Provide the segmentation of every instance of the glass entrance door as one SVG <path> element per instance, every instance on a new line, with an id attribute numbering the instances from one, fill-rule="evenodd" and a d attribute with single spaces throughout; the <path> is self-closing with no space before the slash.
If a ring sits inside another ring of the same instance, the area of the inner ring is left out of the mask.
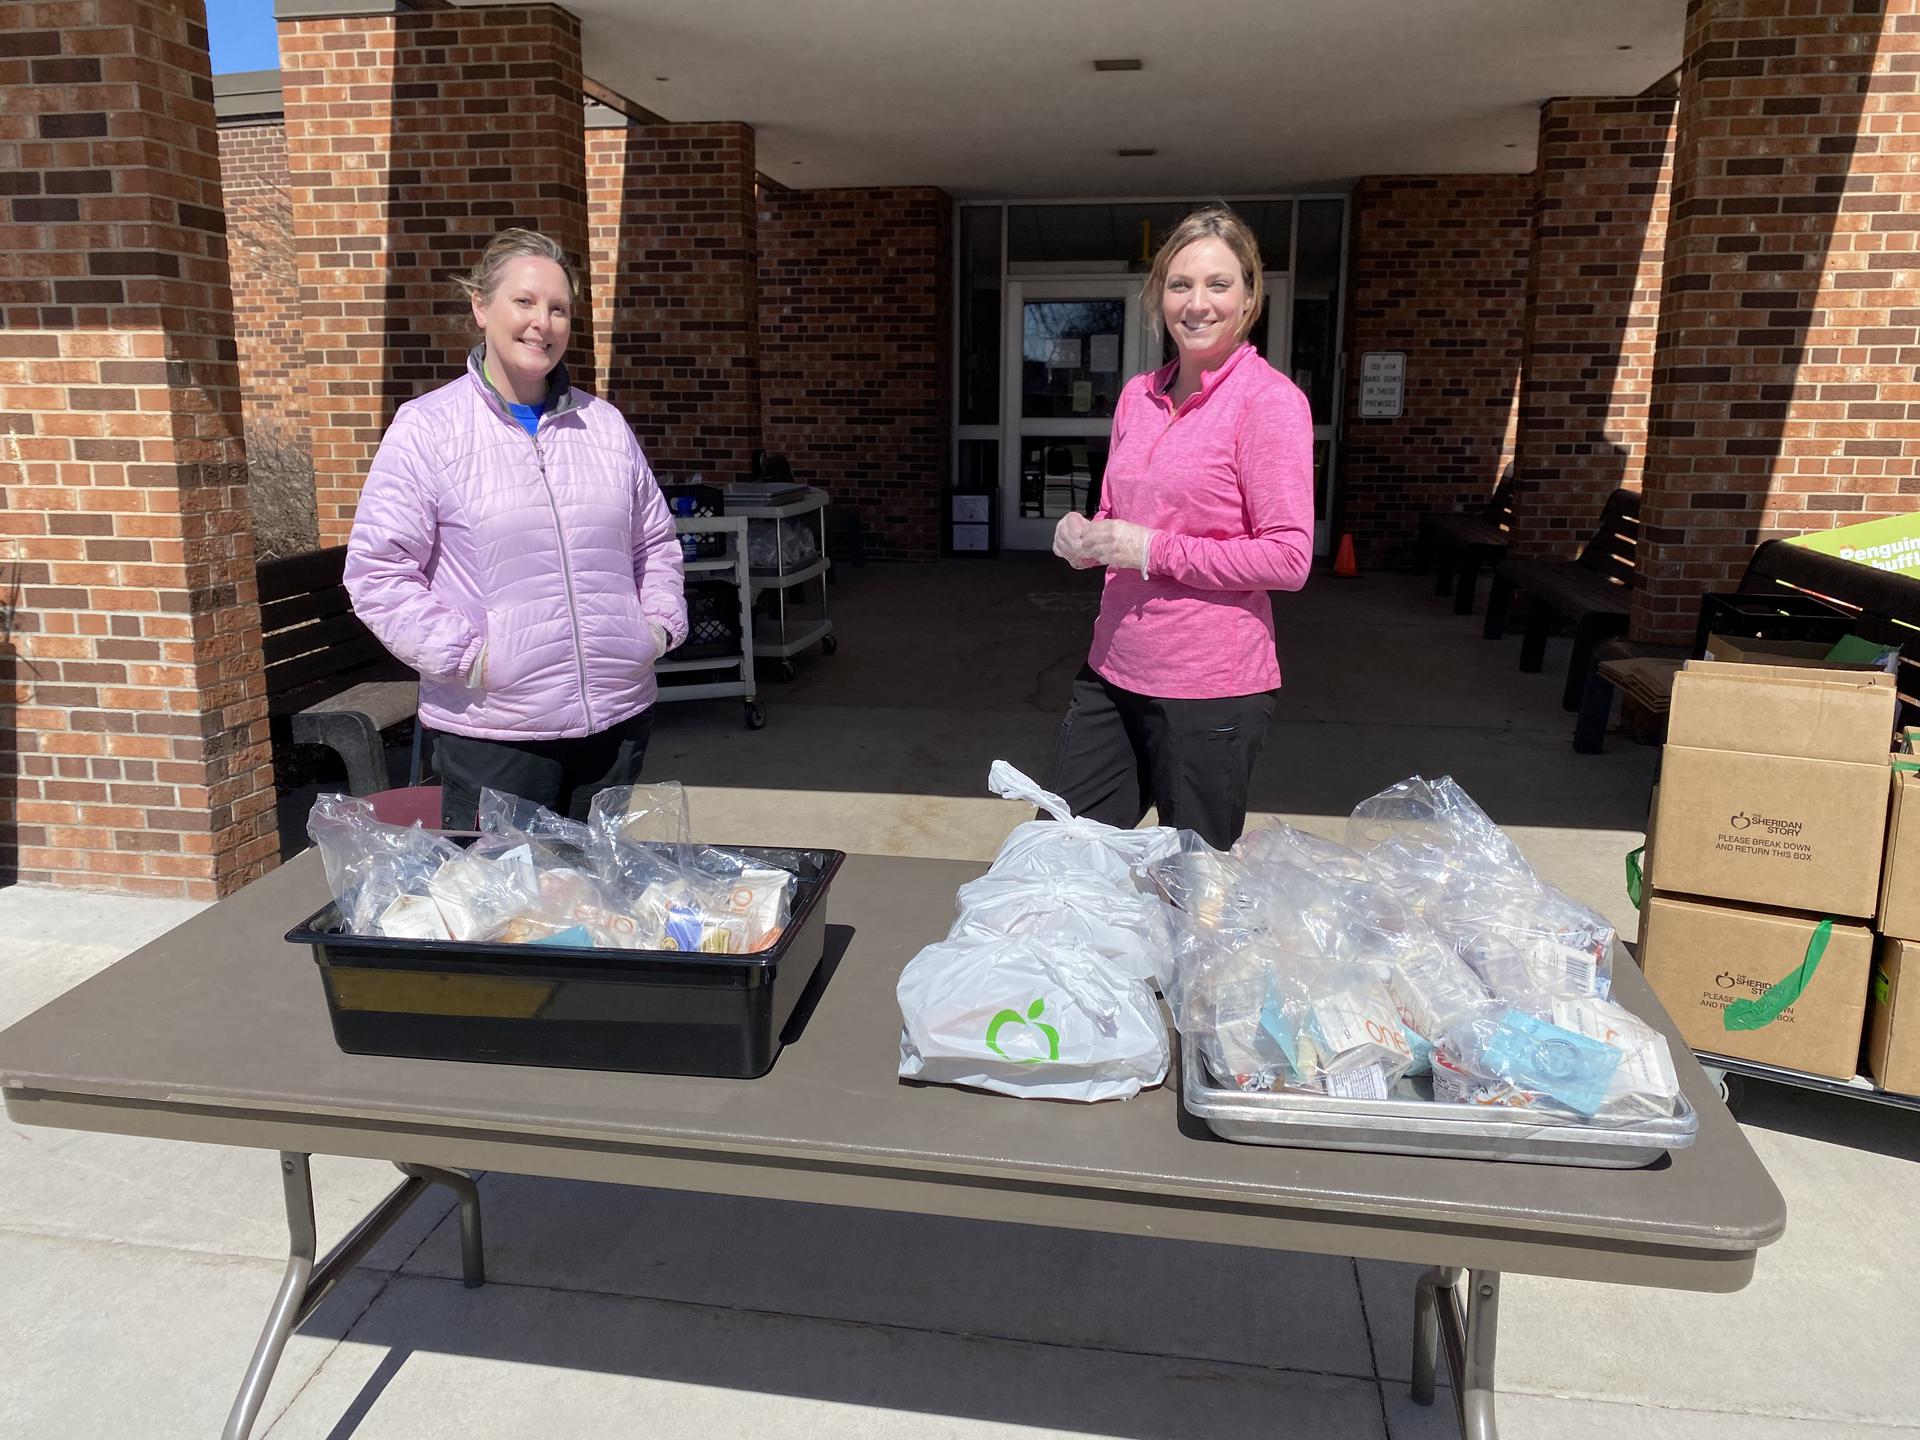
<path id="1" fill-rule="evenodd" d="M 1089 513 L 1096 506 L 1110 442 L 1114 407 L 1123 384 L 1141 368 L 1139 279 L 1044 281 L 1011 281 L 1007 288 L 1004 431 L 1002 474 L 1003 544 L 1010 549 L 1047 549 L 1059 519 L 1071 509 Z"/>

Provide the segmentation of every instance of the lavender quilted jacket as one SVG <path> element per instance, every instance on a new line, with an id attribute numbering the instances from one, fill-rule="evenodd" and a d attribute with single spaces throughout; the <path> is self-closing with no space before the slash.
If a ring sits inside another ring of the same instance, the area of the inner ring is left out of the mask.
<path id="1" fill-rule="evenodd" d="M 476 348 L 462 377 L 400 407 L 374 458 L 356 510 L 344 580 L 357 614 L 392 653 L 420 673 L 420 720 L 436 730 L 491 739 L 551 739 L 594 734 L 650 706 L 656 697 L 650 620 L 667 632 L 669 648 L 686 637 L 681 553 L 666 504 L 630 427 L 613 405 L 571 389 L 561 368 L 552 377 L 549 406 L 530 438 L 483 375 Z M 482 684 L 467 683 L 484 643 Z"/>

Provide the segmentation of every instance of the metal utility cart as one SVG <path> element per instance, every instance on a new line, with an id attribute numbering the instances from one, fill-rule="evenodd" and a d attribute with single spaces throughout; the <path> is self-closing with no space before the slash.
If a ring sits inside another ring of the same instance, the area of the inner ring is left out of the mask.
<path id="1" fill-rule="evenodd" d="M 1897 1093 L 1882 1089 L 1864 1074 L 1844 1081 L 1753 1061 L 1696 1050 L 1695 1055 L 1707 1076 L 1716 1086 L 1723 1100 L 1731 1110 L 1737 1108 L 1743 1096 L 1743 1080 L 1749 1078 L 1920 1111 L 1920 1096 Z"/>
<path id="2" fill-rule="evenodd" d="M 818 488 L 808 488 L 802 496 L 775 504 L 752 504 L 728 497 L 727 515 L 771 526 L 774 544 L 770 564 L 754 566 L 750 570 L 753 598 L 773 594 L 777 620 L 771 634 L 753 638 L 751 648 L 755 657 L 775 661 L 775 675 L 784 682 L 795 678 L 794 658 L 818 642 L 823 654 L 833 655 L 839 647 L 828 612 L 826 582 L 831 563 L 826 555 L 825 511 L 827 494 Z M 805 551 L 809 546 L 789 544 L 796 531 L 811 536 L 812 558 L 789 563 L 790 549 Z M 810 592 L 817 586 L 817 604 Z"/>
<path id="3" fill-rule="evenodd" d="M 710 672 L 714 678 L 685 684 L 660 685 L 658 695 L 660 702 L 742 697 L 746 724 L 751 729 L 762 729 L 767 721 L 764 708 L 758 700 L 754 664 L 756 650 L 753 634 L 752 599 L 747 550 L 747 520 L 733 516 L 675 516 L 675 531 L 682 536 L 725 536 L 723 552 L 682 561 L 690 586 L 698 580 L 714 580 L 734 586 L 738 596 L 738 646 L 724 654 L 662 659 L 653 667 L 657 676 Z"/>

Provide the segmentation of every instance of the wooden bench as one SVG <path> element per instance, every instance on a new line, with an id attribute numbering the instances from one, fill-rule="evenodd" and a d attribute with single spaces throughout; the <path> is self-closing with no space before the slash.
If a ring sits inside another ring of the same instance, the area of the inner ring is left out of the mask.
<path id="1" fill-rule="evenodd" d="M 297 742 L 323 745 L 338 752 L 346 764 L 349 793 L 362 796 L 389 788 L 382 731 L 416 715 L 418 683 L 412 671 L 393 658 L 354 613 L 342 580 L 346 550 L 344 546 L 260 564 L 257 572 L 263 631 L 266 685 L 270 720 Z"/>
<path id="2" fill-rule="evenodd" d="M 1635 560 L 1639 530 L 1640 493 L 1617 488 L 1608 498 L 1595 531 L 1577 560 L 1556 562 L 1510 556 L 1496 567 L 1483 634 L 1490 640 L 1503 637 L 1507 613 L 1515 592 L 1526 594 L 1528 602 L 1519 669 L 1530 674 L 1543 669 L 1547 638 L 1557 617 L 1573 623 L 1573 650 L 1562 703 L 1567 710 L 1577 710 L 1594 648 L 1603 641 L 1626 632 L 1636 575 Z"/>
<path id="3" fill-rule="evenodd" d="M 1509 465 L 1493 495 L 1477 510 L 1426 513 L 1421 516 L 1417 551 L 1435 570 L 1435 596 L 1444 596 L 1452 589 L 1455 614 L 1471 614 L 1480 570 L 1496 568 L 1506 556 L 1514 514 L 1513 493 L 1515 481 L 1513 467 Z"/>
<path id="4" fill-rule="evenodd" d="M 1742 633 L 1761 631 L 1769 638 L 1837 640 L 1848 633 L 1877 643 L 1902 647 L 1898 678 L 1901 726 L 1920 720 L 1920 579 L 1882 571 L 1778 539 L 1757 546 L 1733 594 L 1764 602 L 1746 609 L 1766 612 L 1761 623 L 1748 622 Z M 1596 647 L 1592 673 L 1586 676 L 1574 732 L 1574 749 L 1580 753 L 1601 753 L 1615 692 L 1631 695 L 1644 710 L 1663 716 L 1670 700 L 1672 677 L 1685 659 L 1705 656 L 1710 634 L 1732 632 L 1721 596 L 1704 595 L 1692 645 L 1682 647 L 1614 639 Z"/>

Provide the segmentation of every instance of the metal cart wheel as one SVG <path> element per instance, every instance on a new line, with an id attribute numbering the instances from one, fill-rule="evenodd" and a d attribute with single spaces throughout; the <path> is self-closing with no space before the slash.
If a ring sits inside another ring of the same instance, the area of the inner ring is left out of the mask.
<path id="1" fill-rule="evenodd" d="M 1745 1077 L 1710 1066 L 1703 1066 L 1704 1073 L 1715 1086 L 1720 1098 L 1730 1113 L 1737 1113 L 1744 1098 Z"/>
<path id="2" fill-rule="evenodd" d="M 781 683 L 790 683 L 794 681 L 797 673 L 791 659 L 781 659 L 775 667 L 775 676 Z"/>
<path id="3" fill-rule="evenodd" d="M 766 721 L 766 713 L 762 704 L 754 700 L 747 700 L 744 705 L 745 723 L 750 730 L 759 730 L 765 727 Z"/>
<path id="4" fill-rule="evenodd" d="M 829 656 L 836 654 L 839 648 L 838 637 L 830 633 L 823 638 L 821 644 L 823 654 Z"/>

